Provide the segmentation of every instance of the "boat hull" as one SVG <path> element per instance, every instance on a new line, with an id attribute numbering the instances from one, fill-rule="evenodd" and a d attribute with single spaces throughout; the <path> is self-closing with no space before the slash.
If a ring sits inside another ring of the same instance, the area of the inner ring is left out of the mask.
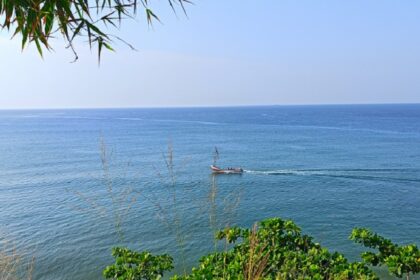
<path id="1" fill-rule="evenodd" d="M 210 168 L 211 169 L 213 173 L 218 174 L 241 174 L 243 173 L 243 169 L 241 168 L 234 168 L 224 169 L 211 165 Z"/>

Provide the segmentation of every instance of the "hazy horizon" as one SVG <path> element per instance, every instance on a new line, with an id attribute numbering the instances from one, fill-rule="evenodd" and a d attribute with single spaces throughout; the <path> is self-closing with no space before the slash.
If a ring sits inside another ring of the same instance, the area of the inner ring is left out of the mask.
<path id="1" fill-rule="evenodd" d="M 181 109 L 186 108 L 184 109 L 205 108 L 230 108 L 253 107 L 298 107 L 325 106 L 372 106 L 405 105 L 420 105 L 420 103 L 415 102 L 411 103 L 333 103 L 311 104 L 263 104 L 241 105 L 242 104 L 234 105 L 215 105 L 211 106 L 201 105 L 193 106 L 195 105 L 187 106 L 147 106 L 142 107 L 138 106 L 126 107 L 55 107 L 23 108 L 0 108 L 0 111 L 4 111 L 35 110 L 92 110 L 111 109 L 109 110 L 118 109 Z"/>

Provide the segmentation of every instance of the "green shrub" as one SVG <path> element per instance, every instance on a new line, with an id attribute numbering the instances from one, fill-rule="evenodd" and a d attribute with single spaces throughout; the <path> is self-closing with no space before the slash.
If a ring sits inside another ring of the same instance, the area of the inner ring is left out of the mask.
<path id="1" fill-rule="evenodd" d="M 154 256 L 147 252 L 142 252 L 140 253 L 132 251 L 126 248 L 121 248 L 117 247 L 112 250 L 112 254 L 115 258 L 115 263 L 107 267 L 103 272 L 104 277 L 107 279 L 130 280 L 137 280 L 144 279 L 146 280 L 159 279 L 163 276 L 163 272 L 173 269 L 172 261 L 173 262 L 172 257 L 166 254 L 164 255 Z"/>
<path id="2" fill-rule="evenodd" d="M 202 258 L 198 267 L 193 269 L 190 275 L 173 277 L 176 279 L 377 279 L 376 275 L 363 263 L 350 263 L 340 253 L 331 253 L 326 249 L 321 247 L 318 243 L 314 243 L 310 236 L 301 234 L 300 228 L 294 222 L 276 218 L 263 220 L 257 229 L 256 225 L 252 230 L 239 228 L 228 228 L 218 233 L 217 238 L 224 239 L 230 243 L 235 243 L 234 248 L 228 251 L 211 254 Z M 242 241 L 237 243 L 238 239 Z"/>
<path id="3" fill-rule="evenodd" d="M 367 229 L 361 228 L 355 228 L 352 232 L 350 239 L 354 240 L 355 242 L 363 245 L 366 247 L 378 250 L 378 253 L 370 252 L 365 252 L 362 254 L 362 258 L 366 263 L 374 266 L 385 265 L 387 266 L 390 273 L 395 276 L 401 278 L 405 275 L 408 280 L 411 274 L 412 275 L 420 272 L 420 252 L 417 246 L 413 244 L 404 246 L 399 246 L 395 244 L 390 240 L 376 234 Z"/>
<path id="4" fill-rule="evenodd" d="M 198 266 L 193 268 L 190 274 L 173 276 L 171 280 L 212 279 L 241 279 L 245 280 L 268 279 L 280 279 L 284 280 L 305 279 L 345 280 L 356 279 L 379 279 L 377 275 L 368 266 L 386 264 L 391 274 L 400 277 L 419 273 L 420 257 L 418 248 L 414 245 L 410 245 L 401 247 L 384 238 L 365 229 L 354 229 L 350 238 L 370 248 L 378 249 L 380 253 L 367 252 L 362 254 L 363 262 L 350 262 L 341 254 L 337 252 L 331 252 L 313 241 L 312 237 L 302 234 L 300 228 L 292 221 L 275 218 L 262 221 L 251 229 L 246 229 L 237 227 L 227 228 L 217 233 L 216 238 L 226 242 L 226 250 L 222 252 L 215 252 L 201 258 Z M 166 255 L 154 256 L 147 252 L 137 253 L 124 248 L 114 248 L 113 255 L 116 259 L 116 264 L 107 267 L 104 271 L 104 276 L 108 279 L 159 279 L 165 271 L 169 271 L 173 268 L 171 256 Z"/>

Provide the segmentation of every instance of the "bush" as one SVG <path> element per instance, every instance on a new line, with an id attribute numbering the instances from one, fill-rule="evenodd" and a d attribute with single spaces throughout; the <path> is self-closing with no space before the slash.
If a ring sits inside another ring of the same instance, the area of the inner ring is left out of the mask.
<path id="1" fill-rule="evenodd" d="M 142 252 L 140 253 L 132 251 L 126 248 L 121 248 L 117 247 L 112 250 L 112 254 L 116 259 L 114 264 L 107 267 L 103 272 L 104 277 L 108 279 L 129 280 L 136 280 L 145 279 L 147 280 L 158 279 L 163 276 L 163 272 L 171 270 L 173 267 L 172 263 L 173 261 L 172 257 L 166 254 L 164 255 L 154 256 L 147 252 Z"/>
<path id="2" fill-rule="evenodd" d="M 370 231 L 370 230 L 362 228 L 355 228 L 352 232 L 350 239 L 354 240 L 355 242 L 363 245 L 368 248 L 377 249 L 378 253 L 368 252 L 362 253 L 362 259 L 368 264 L 375 266 L 382 265 L 386 265 L 390 273 L 395 276 L 401 278 L 405 275 L 408 280 L 411 274 L 412 275 L 420 272 L 420 252 L 417 246 L 413 244 L 404 246 L 399 246 L 393 243 L 389 240 Z"/>
<path id="3" fill-rule="evenodd" d="M 206 279 L 283 279 L 338 279 L 379 279 L 368 265 L 384 264 L 388 266 L 390 273 L 398 277 L 418 273 L 420 261 L 419 251 L 415 245 L 400 247 L 385 239 L 365 229 L 354 229 L 350 238 L 368 247 L 379 249 L 379 253 L 365 252 L 362 257 L 364 262 L 350 262 L 341 254 L 337 252 L 332 253 L 313 241 L 312 237 L 302 234 L 300 228 L 292 221 L 275 218 L 262 221 L 251 229 L 246 229 L 237 227 L 227 228 L 217 233 L 216 238 L 232 245 L 231 249 L 220 252 L 216 252 L 201 258 L 198 266 L 192 269 L 190 275 L 175 275 L 170 279 L 175 280 Z M 117 248 L 112 252 L 117 262 L 104 270 L 104 276 L 108 279 L 159 279 L 165 271 L 170 271 L 173 267 L 171 257 L 167 255 L 153 256 L 147 252 L 137 253 L 125 248 Z"/>
<path id="4" fill-rule="evenodd" d="M 314 243 L 310 236 L 301 234 L 301 230 L 291 221 L 287 221 L 276 218 L 261 221 L 259 228 L 255 226 L 252 230 L 239 228 L 228 228 L 218 233 L 217 238 L 224 239 L 228 242 L 237 244 L 229 251 L 212 254 L 201 259 L 199 267 L 193 269 L 190 275 L 174 278 L 177 279 L 377 279 L 374 273 L 365 265 L 361 263 L 349 263 L 340 253 L 331 253 L 326 249 L 321 247 L 318 243 Z M 240 238 L 241 242 L 236 243 Z"/>

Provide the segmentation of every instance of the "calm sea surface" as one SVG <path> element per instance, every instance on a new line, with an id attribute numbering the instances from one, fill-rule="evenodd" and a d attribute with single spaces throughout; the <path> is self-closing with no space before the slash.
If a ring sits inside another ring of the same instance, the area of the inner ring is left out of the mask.
<path id="1" fill-rule="evenodd" d="M 329 249 L 341 251 L 351 260 L 357 260 L 362 248 L 347 239 L 354 226 L 368 227 L 401 244 L 414 242 L 420 245 L 420 105 L 354 105 L 350 106 L 290 106 L 180 109 L 137 109 L 0 111 L 0 232 L 24 254 L 35 256 L 35 279 L 99 279 L 103 268 L 112 261 L 111 246 L 125 245 L 138 250 L 148 249 L 155 253 L 171 253 L 176 260 L 176 272 L 197 264 L 198 257 L 214 249 L 213 230 L 226 225 L 251 226 L 255 221 L 274 216 L 293 219 L 303 230 Z M 219 150 L 219 166 L 242 166 L 246 172 L 242 175 L 212 177 L 209 171 L 215 145 Z M 168 147 L 173 149 L 173 177 L 168 169 Z M 104 151 L 101 141 L 105 143 L 106 154 L 104 164 L 100 158 Z"/>

